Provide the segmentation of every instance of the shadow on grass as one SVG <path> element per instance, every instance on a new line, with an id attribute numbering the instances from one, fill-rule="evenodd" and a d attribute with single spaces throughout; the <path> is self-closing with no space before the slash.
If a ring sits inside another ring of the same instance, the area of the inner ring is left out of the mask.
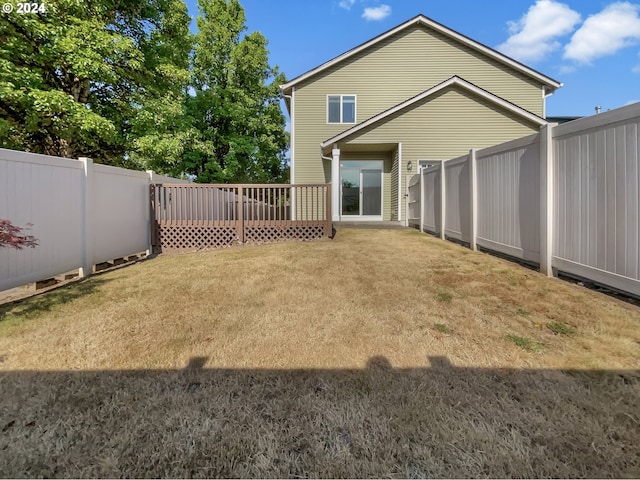
<path id="1" fill-rule="evenodd" d="M 0 477 L 409 477 L 640 477 L 640 371 L 594 371 L 590 372 L 464 368 L 454 367 L 443 357 L 430 358 L 431 368 L 394 369 L 384 357 L 372 358 L 364 370 L 278 370 L 205 368 L 207 358 L 195 357 L 181 370 L 39 372 L 5 371 L 0 382 Z"/>
<path id="2" fill-rule="evenodd" d="M 36 318 L 42 313 L 48 312 L 57 306 L 66 304 L 76 299 L 96 292 L 100 286 L 110 281 L 104 278 L 96 277 L 88 277 L 54 289 L 29 297 L 0 305 L 0 322 L 9 318 Z"/>

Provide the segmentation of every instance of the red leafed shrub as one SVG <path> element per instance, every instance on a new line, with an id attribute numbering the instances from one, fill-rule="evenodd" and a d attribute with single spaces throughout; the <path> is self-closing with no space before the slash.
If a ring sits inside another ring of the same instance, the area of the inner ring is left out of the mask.
<path id="1" fill-rule="evenodd" d="M 38 245 L 38 241 L 32 236 L 22 234 L 23 230 L 26 230 L 27 228 L 15 226 L 8 220 L 0 219 L 0 247 L 11 247 L 20 250 L 26 247 L 33 248 Z M 31 227 L 33 224 L 27 224 L 27 227 Z"/>

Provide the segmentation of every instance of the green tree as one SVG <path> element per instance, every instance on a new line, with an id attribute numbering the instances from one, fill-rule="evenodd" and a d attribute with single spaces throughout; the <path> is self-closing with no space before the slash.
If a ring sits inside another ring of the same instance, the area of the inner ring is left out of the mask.
<path id="1" fill-rule="evenodd" d="M 259 31 L 246 34 L 245 13 L 238 0 L 199 0 L 198 30 L 193 57 L 193 94 L 186 99 L 187 112 L 199 134 L 198 142 L 184 156 L 184 169 L 202 182 L 255 182 L 286 181 L 285 154 L 288 143 L 288 136 L 285 130 L 285 119 L 280 108 L 280 84 L 285 82 L 284 75 L 268 64 L 267 40 Z"/>
<path id="2" fill-rule="evenodd" d="M 185 100 L 190 79 L 190 57 L 193 47 L 193 36 L 189 30 L 190 19 L 187 13 L 186 6 L 182 0 L 172 0 L 164 12 L 161 24 L 151 35 L 145 50 L 146 70 L 152 72 L 161 72 L 149 90 L 133 121 L 129 137 L 132 150 L 132 160 L 160 173 L 179 175 L 183 173 L 182 161 L 186 148 L 193 148 L 198 145 L 198 134 L 192 123 L 192 119 L 187 115 Z"/>
<path id="3" fill-rule="evenodd" d="M 149 136 L 179 134 L 186 127 L 180 122 L 159 122 L 161 133 L 157 132 L 158 121 L 151 126 L 149 116 L 171 117 L 184 109 L 183 95 L 189 78 L 188 59 L 192 44 L 186 7 L 182 0 L 50 0 L 45 2 L 46 12 L 36 14 L 0 14 L 0 146 L 67 157 L 90 156 L 103 163 L 136 165 L 146 160 L 153 161 L 153 152 L 145 148 Z"/>

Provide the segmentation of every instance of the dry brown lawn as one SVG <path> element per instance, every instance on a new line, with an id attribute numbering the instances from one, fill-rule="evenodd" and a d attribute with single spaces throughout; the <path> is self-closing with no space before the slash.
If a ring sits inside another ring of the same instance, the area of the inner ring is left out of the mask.
<path id="1" fill-rule="evenodd" d="M 640 477 L 640 307 L 533 271 L 495 257 L 479 253 L 408 230 L 339 230 L 333 240 L 260 246 L 155 258 L 0 308 L 0 477 L 19 477 Z"/>

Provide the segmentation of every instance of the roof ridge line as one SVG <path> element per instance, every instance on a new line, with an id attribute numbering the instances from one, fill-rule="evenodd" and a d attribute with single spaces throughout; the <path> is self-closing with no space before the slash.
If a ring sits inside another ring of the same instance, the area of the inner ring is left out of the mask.
<path id="1" fill-rule="evenodd" d="M 285 91 L 302 81 L 313 76 L 334 65 L 341 62 L 387 38 L 415 24 L 419 24 L 433 29 L 493 58 L 497 61 L 512 67 L 550 87 L 554 90 L 561 87 L 562 83 L 524 64 L 505 55 L 498 51 L 444 25 L 422 14 L 418 14 L 406 21 L 348 50 L 310 70 L 295 77 L 287 83 L 280 85 L 281 90 Z"/>

